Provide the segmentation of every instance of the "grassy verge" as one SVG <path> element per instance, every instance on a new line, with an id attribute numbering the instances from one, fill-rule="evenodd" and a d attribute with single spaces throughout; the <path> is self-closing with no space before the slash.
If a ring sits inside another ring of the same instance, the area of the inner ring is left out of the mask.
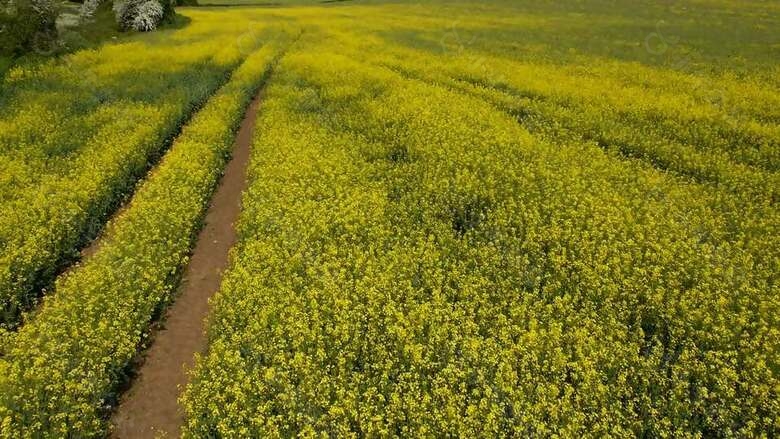
<path id="1" fill-rule="evenodd" d="M 143 344 L 149 323 L 171 296 L 204 212 L 233 142 L 233 136 L 247 104 L 262 82 L 279 50 L 278 44 L 269 44 L 250 56 L 184 130 L 160 165 L 138 191 L 127 210 L 110 225 L 100 251 L 82 265 L 58 281 L 54 296 L 45 302 L 34 319 L 6 340 L 4 356 L 0 360 L 0 436 L 40 437 L 91 436 L 104 432 L 104 412 L 115 398 L 113 392 L 124 379 L 126 367 Z"/>

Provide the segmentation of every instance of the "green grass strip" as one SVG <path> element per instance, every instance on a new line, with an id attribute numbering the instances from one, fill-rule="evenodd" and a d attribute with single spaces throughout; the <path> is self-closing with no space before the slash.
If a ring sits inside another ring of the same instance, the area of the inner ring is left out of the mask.
<path id="1" fill-rule="evenodd" d="M 127 210 L 109 225 L 105 240 L 98 252 L 84 264 L 58 280 L 54 296 L 46 299 L 39 313 L 16 334 L 6 336 L 4 354 L 0 360 L 0 437 L 90 437 L 105 433 L 107 412 L 116 398 L 116 389 L 126 378 L 128 366 L 146 339 L 150 322 L 171 299 L 211 196 L 231 150 L 235 133 L 248 103 L 266 78 L 279 51 L 279 45 L 273 42 L 252 54 L 183 131 L 157 169 L 139 189 Z"/>

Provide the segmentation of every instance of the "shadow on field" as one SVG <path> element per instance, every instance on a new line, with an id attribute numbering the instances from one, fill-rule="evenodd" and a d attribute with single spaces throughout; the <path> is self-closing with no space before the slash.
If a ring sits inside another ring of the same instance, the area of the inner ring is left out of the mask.
<path id="1" fill-rule="evenodd" d="M 197 6 L 200 8 L 221 8 L 244 7 L 271 8 L 289 6 L 282 3 L 274 2 L 260 2 L 256 3 L 201 3 Z"/>
<path id="2" fill-rule="evenodd" d="M 217 7 L 226 7 L 230 8 L 235 7 L 270 8 L 276 8 L 302 6 L 314 6 L 320 4 L 327 4 L 350 3 L 354 2 L 356 0 L 322 0 L 296 3 L 278 2 L 263 2 L 261 1 L 255 2 L 251 0 L 227 3 L 224 3 L 219 0 L 217 0 L 213 3 L 210 3 L 211 0 L 207 0 L 204 2 L 199 2 L 198 7 L 208 8 Z"/>

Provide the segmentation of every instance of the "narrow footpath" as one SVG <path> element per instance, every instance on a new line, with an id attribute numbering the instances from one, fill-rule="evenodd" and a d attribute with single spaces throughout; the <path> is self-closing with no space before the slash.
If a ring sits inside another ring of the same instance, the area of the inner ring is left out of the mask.
<path id="1" fill-rule="evenodd" d="M 124 393 L 112 418 L 111 437 L 125 439 L 167 437 L 179 437 L 183 419 L 177 401 L 181 391 L 187 380 L 187 371 L 193 366 L 195 353 L 203 351 L 206 347 L 204 324 L 209 311 L 208 300 L 219 288 L 222 272 L 227 268 L 229 251 L 236 241 L 235 223 L 240 212 L 241 195 L 246 186 L 246 175 L 250 152 L 250 146 L 261 98 L 259 93 L 248 108 L 236 138 L 232 158 L 225 168 L 225 172 L 213 197 L 205 218 L 205 224 L 198 237 L 190 262 L 186 269 L 175 301 L 168 309 L 163 321 L 163 328 L 157 332 L 128 391 Z"/>

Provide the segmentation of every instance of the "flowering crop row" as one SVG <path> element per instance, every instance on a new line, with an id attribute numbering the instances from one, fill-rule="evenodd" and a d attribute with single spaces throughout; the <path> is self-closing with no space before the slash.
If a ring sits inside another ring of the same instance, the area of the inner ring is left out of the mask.
<path id="1" fill-rule="evenodd" d="M 53 294 L 17 333 L 7 335 L 0 357 L 0 437 L 92 437 L 105 431 L 104 417 L 115 398 L 115 390 L 125 379 L 126 369 L 139 348 L 143 346 L 150 321 L 171 298 L 180 271 L 186 263 L 193 239 L 234 140 L 234 134 L 248 102 L 261 84 L 286 41 L 285 32 L 277 28 L 278 41 L 272 41 L 249 56 L 233 74 L 229 82 L 215 94 L 184 129 L 158 167 L 140 187 L 126 211 L 109 224 L 104 240 L 96 254 L 58 280 Z"/>
<path id="2" fill-rule="evenodd" d="M 610 115 L 609 108 L 601 107 L 596 99 L 567 97 L 568 103 L 556 102 L 554 98 L 518 98 L 507 87 L 485 86 L 490 78 L 501 74 L 489 69 L 476 69 L 463 59 L 437 58 L 417 51 L 385 45 L 383 56 L 377 57 L 374 50 L 361 50 L 362 58 L 367 62 L 385 67 L 408 78 L 440 86 L 484 100 L 513 116 L 536 137 L 561 146 L 588 143 L 598 146 L 619 160 L 638 159 L 649 168 L 672 174 L 674 180 L 696 191 L 697 208 L 718 211 L 722 218 L 719 228 L 726 232 L 727 240 L 735 242 L 757 261 L 764 260 L 770 274 L 780 269 L 780 260 L 765 256 L 780 253 L 780 212 L 776 205 L 780 183 L 780 174 L 770 169 L 736 162 L 717 152 L 717 145 L 707 152 L 708 143 L 704 142 L 693 147 L 697 143 L 693 138 L 684 143 L 669 141 L 656 133 L 654 126 L 660 123 L 672 124 L 685 111 L 677 109 L 676 116 L 670 115 L 647 118 L 641 126 Z M 777 154 L 780 136 L 767 137 L 766 156 Z M 737 115 L 725 122 L 713 115 L 710 121 L 716 124 L 711 130 L 717 131 L 717 123 L 729 123 L 735 130 L 740 124 Z M 526 75 L 504 81 L 518 84 L 533 83 Z M 471 75 L 480 80 L 464 81 L 455 78 Z M 699 129 L 705 130 L 707 121 L 699 121 Z M 647 106 L 658 105 L 646 96 Z M 562 85 L 556 93 L 564 93 L 568 89 Z M 749 121 L 751 116 L 743 114 L 738 117 Z M 765 91 L 766 96 L 772 96 L 772 91 Z M 683 212 L 682 217 L 687 219 L 688 214 Z M 711 233 L 700 230 L 700 234 Z"/>
<path id="3" fill-rule="evenodd" d="M 163 152 L 169 140 L 192 113 L 218 88 L 246 54 L 235 42 L 240 31 L 214 20 L 206 19 L 173 36 L 166 32 L 118 45 L 108 45 L 98 50 L 82 52 L 35 67 L 19 67 L 9 72 L 3 85 L 0 110 L 0 329 L 18 326 L 21 311 L 33 307 L 42 288 L 47 288 L 63 266 L 77 258 L 79 249 L 97 234 L 116 207 Z"/>
<path id="4" fill-rule="evenodd" d="M 209 319 L 209 343 L 182 398 L 188 437 L 508 437 L 776 437 L 780 431 L 780 286 L 780 211 L 777 207 L 780 101 L 776 48 L 766 42 L 778 24 L 777 5 L 703 0 L 670 6 L 617 1 L 376 2 L 299 7 L 186 9 L 193 22 L 182 30 L 142 36 L 40 67 L 10 71 L 0 97 L 0 294 L 10 291 L 6 314 L 12 314 L 97 227 L 135 177 L 106 181 L 106 171 L 132 155 L 140 166 L 163 147 L 164 134 L 244 58 L 250 47 L 289 26 L 307 30 L 271 77 L 253 145 L 249 187 L 243 198 L 238 244 Z M 168 303 L 245 104 L 287 39 L 252 54 L 195 118 L 108 231 L 98 253 L 60 278 L 40 309 L 15 333 L 0 333 L 0 437 L 98 436 L 133 355 L 145 344 L 149 321 Z M 720 38 L 733 27 L 739 39 Z"/>
<path id="5" fill-rule="evenodd" d="M 750 203 L 775 203 L 779 196 L 780 130 L 777 120 L 779 116 L 767 111 L 758 115 L 747 105 L 751 102 L 780 104 L 780 94 L 751 82 L 736 85 L 733 80 L 721 79 L 705 85 L 711 89 L 683 93 L 675 88 L 653 84 L 653 88 L 622 83 L 610 78 L 627 69 L 624 65 L 600 67 L 592 78 L 575 72 L 560 72 L 557 66 L 504 60 L 476 53 L 454 56 L 435 57 L 424 51 L 385 45 L 380 55 L 370 49 L 363 52 L 371 62 L 385 66 L 408 77 L 448 86 L 456 90 L 480 97 L 511 113 L 532 132 L 556 141 L 572 138 L 589 141 L 625 157 L 643 159 L 654 166 L 700 182 L 723 187 L 746 197 Z M 647 81 L 662 82 L 645 69 L 635 68 L 636 74 L 648 77 Z M 717 103 L 711 103 L 699 95 L 705 93 L 719 93 Z M 674 84 L 684 79 L 670 77 L 667 81 Z"/>

